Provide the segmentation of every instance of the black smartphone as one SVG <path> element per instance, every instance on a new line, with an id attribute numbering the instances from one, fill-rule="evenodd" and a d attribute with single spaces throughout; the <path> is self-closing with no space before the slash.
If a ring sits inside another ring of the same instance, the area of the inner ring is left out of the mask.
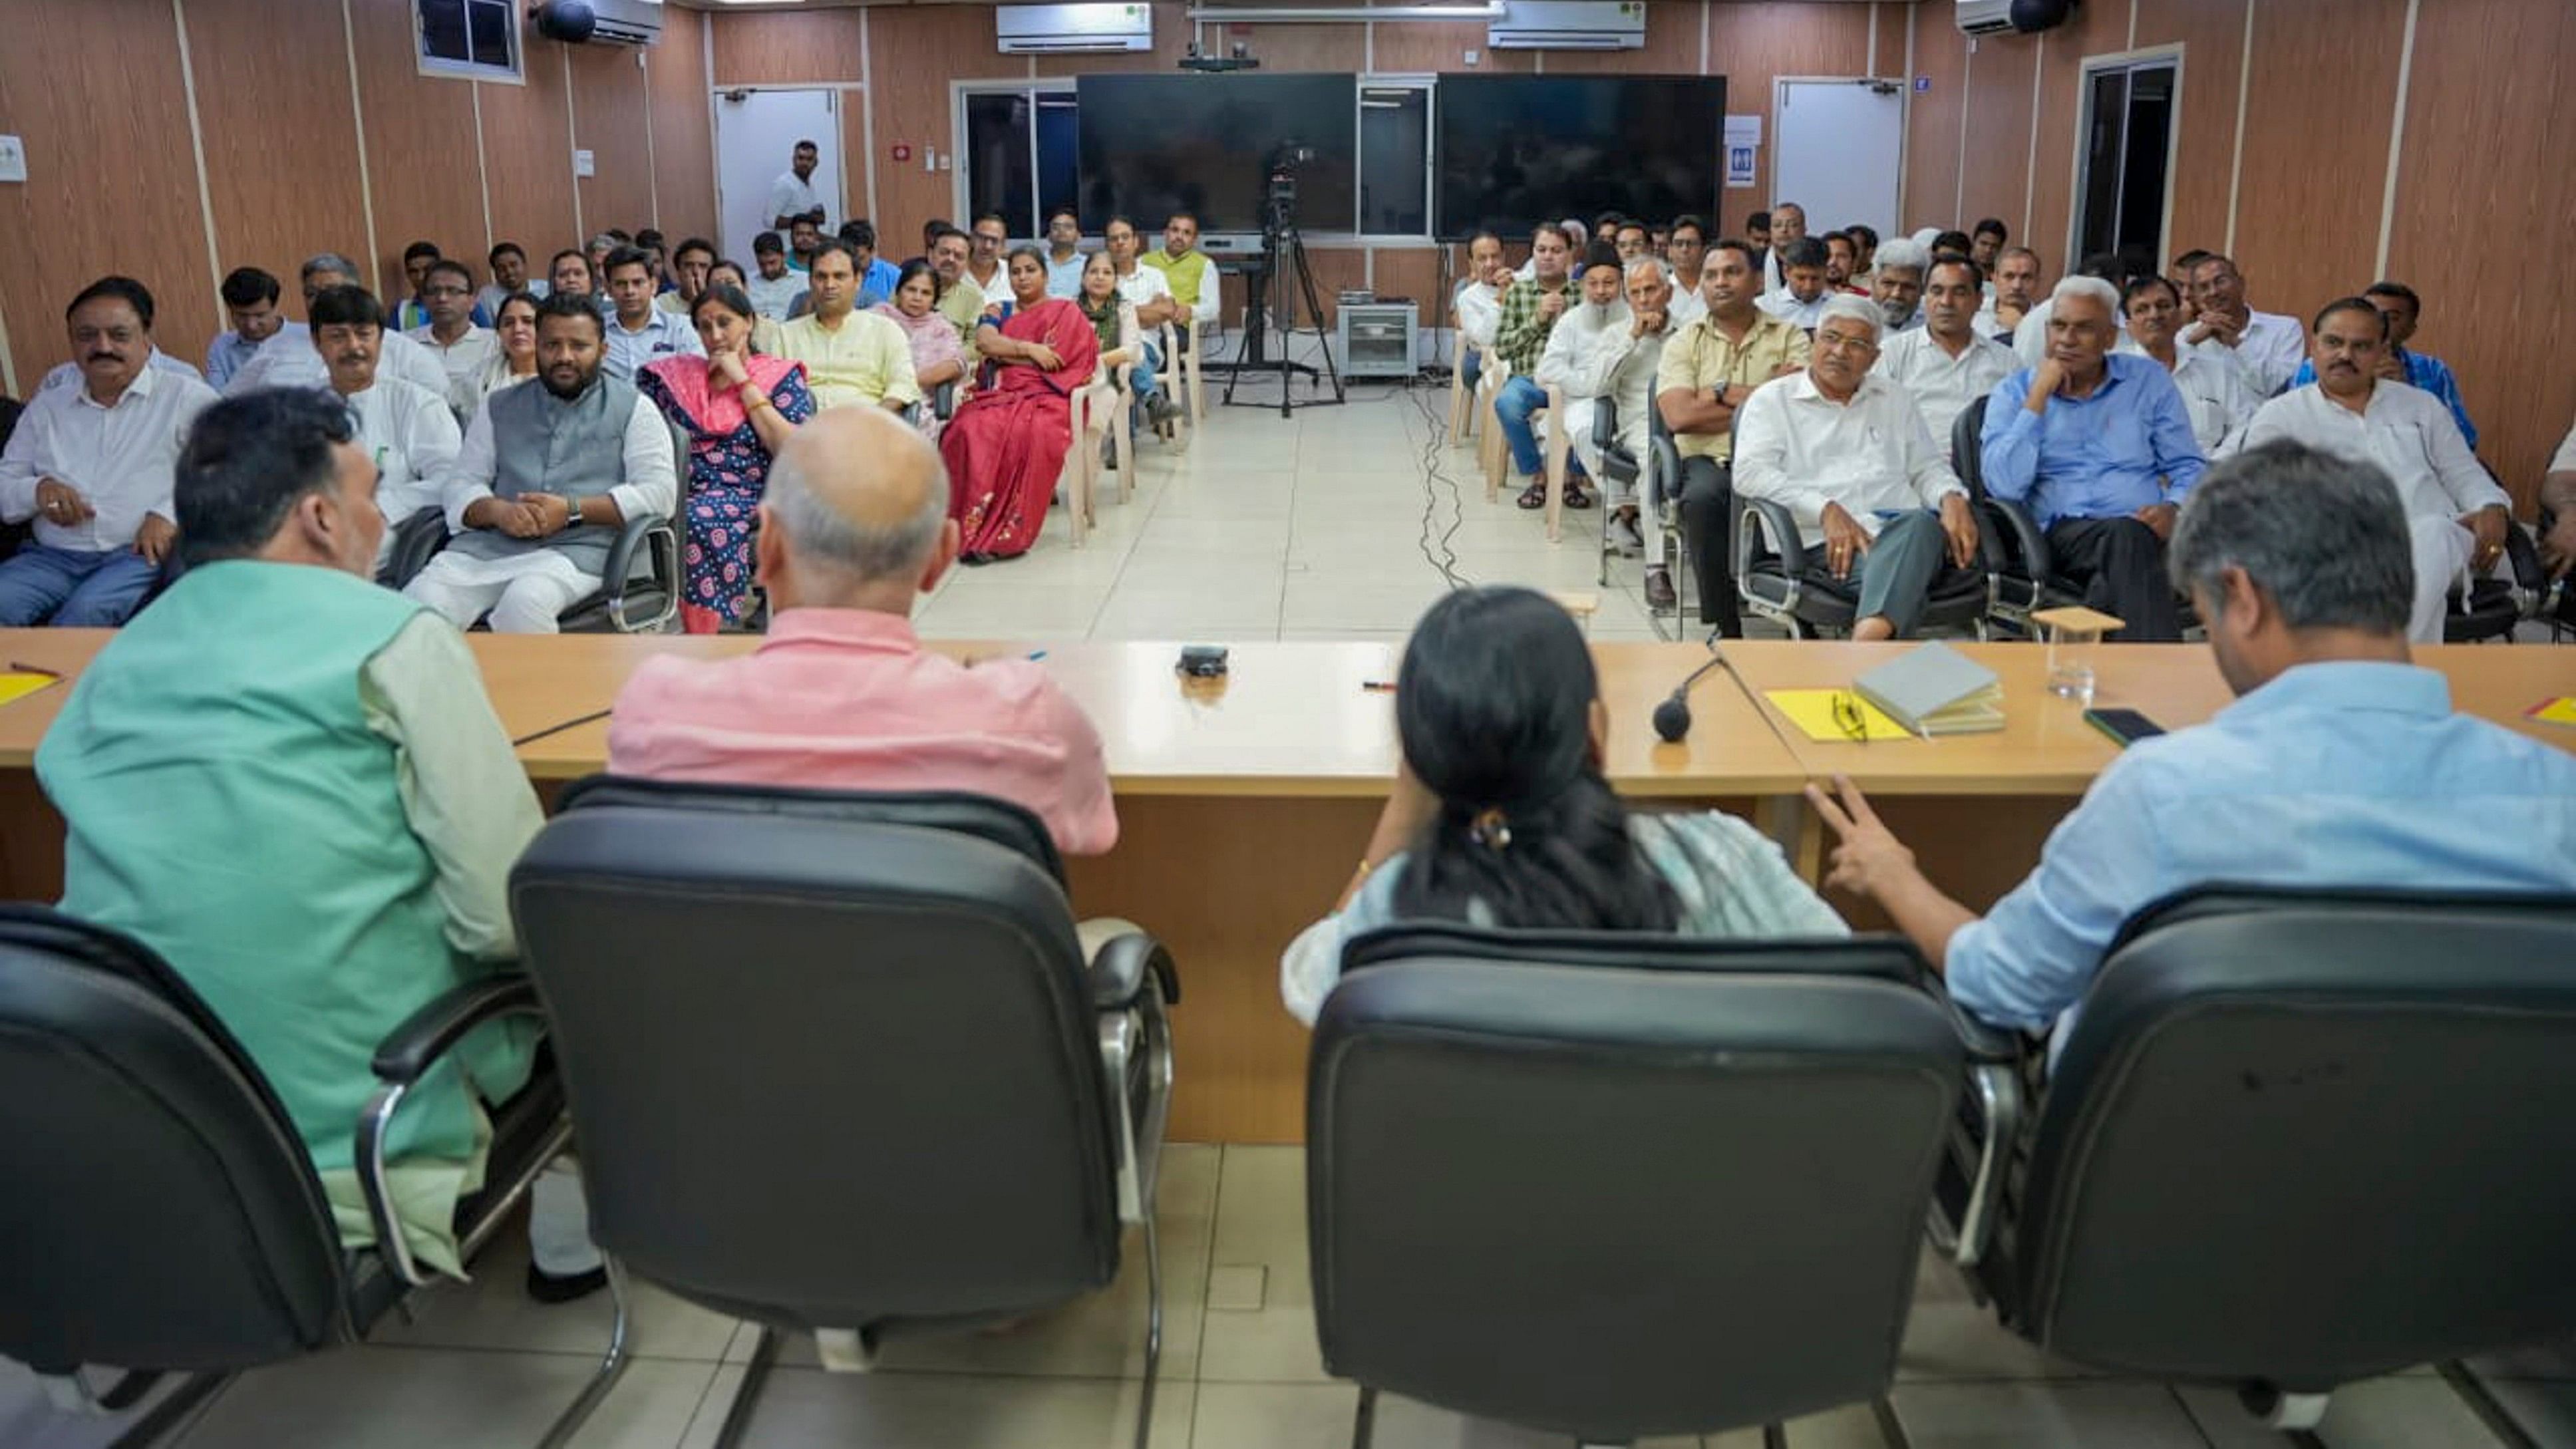
<path id="1" fill-rule="evenodd" d="M 1191 645 L 1183 648 L 1177 668 L 1183 675 L 1199 678 L 1224 677 L 1229 671 L 1229 650 L 1223 646 Z"/>
<path id="2" fill-rule="evenodd" d="M 2138 711 L 2127 709 L 2086 710 L 2083 719 L 2090 725 L 2108 736 L 2124 748 L 2139 741 L 2166 733 L 2164 729 Z"/>

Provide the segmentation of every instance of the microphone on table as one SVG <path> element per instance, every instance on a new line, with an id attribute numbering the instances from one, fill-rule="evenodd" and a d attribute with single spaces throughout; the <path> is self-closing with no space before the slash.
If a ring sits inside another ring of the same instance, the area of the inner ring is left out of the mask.
<path id="1" fill-rule="evenodd" d="M 1710 659 L 1695 669 L 1667 699 L 1657 705 L 1652 716 L 1652 725 L 1658 736 L 1667 743 L 1678 743 L 1686 737 L 1692 725 L 1692 717 L 1687 697 L 1691 689 L 1708 673 L 1721 667 L 1733 672 L 1722 651 L 1712 644 Z"/>

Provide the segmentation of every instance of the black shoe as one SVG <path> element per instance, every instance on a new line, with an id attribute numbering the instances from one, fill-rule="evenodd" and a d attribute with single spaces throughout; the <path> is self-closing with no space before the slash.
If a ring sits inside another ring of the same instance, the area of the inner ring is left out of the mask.
<path id="1" fill-rule="evenodd" d="M 1659 611 L 1678 607 L 1678 598 L 1668 568 L 1650 568 L 1645 575 L 1645 597 L 1650 609 Z"/>
<path id="2" fill-rule="evenodd" d="M 531 1299 L 541 1304 L 556 1305 L 577 1301 L 596 1293 L 607 1285 L 607 1274 L 604 1266 L 582 1273 L 566 1276 L 548 1275 L 531 1262 L 526 1275 L 526 1292 Z"/>
<path id="3" fill-rule="evenodd" d="M 1575 484 L 1569 483 L 1566 488 L 1562 507 L 1577 510 L 1588 510 L 1594 506 L 1594 500 L 1590 494 Z"/>
<path id="4" fill-rule="evenodd" d="M 1546 488 L 1543 482 L 1534 482 L 1519 495 L 1516 501 L 1518 507 L 1524 510 L 1537 510 L 1546 507 Z"/>

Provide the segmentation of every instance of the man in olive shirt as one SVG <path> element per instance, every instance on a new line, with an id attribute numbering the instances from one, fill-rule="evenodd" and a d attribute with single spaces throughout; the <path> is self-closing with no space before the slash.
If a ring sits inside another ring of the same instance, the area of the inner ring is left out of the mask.
<path id="1" fill-rule="evenodd" d="M 1699 591 L 1699 618 L 1727 638 L 1741 635 L 1740 615 L 1727 549 L 1732 498 L 1730 466 L 1736 413 L 1753 391 L 1773 379 L 1802 372 L 1811 359 L 1811 343 L 1802 328 L 1757 309 L 1762 278 L 1751 246 L 1729 239 L 1712 245 L 1704 257 L 1700 282 L 1707 315 L 1686 325 L 1665 347 L 1656 382 L 1656 404 L 1682 458 L 1680 510 L 1687 549 Z M 1646 586 L 1650 606 L 1668 607 L 1675 597 L 1669 575 L 1650 569 Z"/>

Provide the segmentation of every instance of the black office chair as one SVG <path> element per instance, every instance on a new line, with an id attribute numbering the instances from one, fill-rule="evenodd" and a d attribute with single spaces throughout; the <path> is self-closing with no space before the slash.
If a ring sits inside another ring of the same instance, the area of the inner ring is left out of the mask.
<path id="1" fill-rule="evenodd" d="M 2028 636 L 2034 632 L 2028 618 L 2035 611 L 2084 603 L 2084 586 L 2058 575 L 2044 530 L 2024 503 L 1995 497 L 1987 490 L 1982 474 L 1982 429 L 1991 398 L 1980 396 L 1963 409 L 1953 425 L 1951 444 L 1955 470 L 1968 488 L 1980 517 L 1983 564 L 1989 583 L 1989 616 Z"/>
<path id="2" fill-rule="evenodd" d="M 2532 537 L 2517 523 L 2508 523 L 2505 538 L 2505 557 L 2510 579 L 2474 577 L 2466 591 L 2453 587 L 2444 621 L 2444 643 L 2470 643 L 2501 639 L 2510 642 L 2522 619 L 2538 616 L 2550 585 Z"/>
<path id="3" fill-rule="evenodd" d="M 1109 1285 L 1119 1268 L 1123 1223 L 1142 1227 L 1151 1303 L 1137 1444 L 1148 1436 L 1160 1349 L 1160 1274 L 1152 1207 L 1171 1073 L 1165 1004 L 1177 996 L 1168 954 L 1144 934 L 1121 935 L 1085 963 L 1043 824 L 1017 807 L 964 795 L 886 796 L 594 779 L 574 785 L 512 873 L 512 906 L 529 967 L 548 1010 L 577 1129 L 595 1240 L 608 1258 L 618 1323 L 596 1382 L 603 1391 L 621 1369 L 628 1270 L 704 1307 L 762 1323 L 762 1337 L 718 1443 L 738 1443 L 786 1329 L 813 1333 L 827 1367 L 866 1367 L 883 1335 L 1012 1319 Z"/>
<path id="4" fill-rule="evenodd" d="M 1860 581 L 1856 567 L 1850 579 L 1834 580 L 1825 571 L 1822 556 L 1805 545 L 1790 509 L 1775 501 L 1736 494 L 1734 577 L 1744 611 L 1782 624 L 1793 638 L 1806 639 L 1825 634 L 1847 634 L 1856 621 Z M 1968 631 L 1983 640 L 1992 587 L 1982 562 L 1963 569 L 1950 567 L 1945 559 L 1918 627 L 1923 630 Z M 1988 550 L 1983 523 L 1979 527 L 1981 559 Z"/>
<path id="5" fill-rule="evenodd" d="M 1963 1185 L 1973 1182 L 2000 1208 L 1959 1235 L 1981 1246 L 1971 1279 L 2012 1331 L 2053 1353 L 2100 1369 L 2168 1380 L 2238 1385 L 2248 1407 L 2284 1429 L 2312 1428 L 2336 1386 L 2406 1367 L 2563 1336 L 2576 1328 L 2575 1170 L 2563 1148 L 2576 1097 L 2576 898 L 2209 887 L 2142 910 L 2115 939 L 2032 1113 L 2032 1127 L 1944 1172 L 1943 1213 L 1954 1221 Z"/>
<path id="6" fill-rule="evenodd" d="M 1889 1439 L 1904 1442 L 1885 1401 L 1912 1295 L 1932 1185 L 1969 1056 L 1953 1012 L 1923 985 L 1920 959 L 1902 942 L 1869 939 L 1757 944 L 1617 933 L 1519 933 L 1417 924 L 1357 938 L 1317 1022 L 1308 1078 L 1308 1212 L 1315 1315 L 1325 1366 L 1362 1386 L 1353 1445 L 1367 1449 L 1379 1391 L 1599 1444 L 1765 1423 L 1870 1400 Z"/>
<path id="7" fill-rule="evenodd" d="M 1668 635 L 1660 612 L 1649 607 L 1649 620 L 1660 636 L 1678 640 L 1687 638 L 1694 612 L 1693 592 L 1696 586 L 1696 570 L 1682 531 L 1679 511 L 1683 464 L 1676 444 L 1658 406 L 1650 411 L 1646 482 L 1638 496 L 1651 492 L 1663 501 L 1652 523 L 1663 531 L 1669 575 L 1675 596 Z"/>
<path id="8" fill-rule="evenodd" d="M 604 563 L 602 589 L 566 608 L 559 617 L 564 632 L 663 632 L 676 616 L 683 586 L 678 538 L 668 518 L 648 514 L 626 520 Z M 392 548 L 377 581 L 395 589 L 403 588 L 451 541 L 443 507 L 422 508 L 396 526 Z"/>
<path id="9" fill-rule="evenodd" d="M 58 1401 L 105 1413 L 138 1406 L 164 1373 L 187 1374 L 128 1427 L 118 1444 L 141 1447 L 167 1433 L 238 1372 L 356 1342 L 419 1283 L 379 1191 L 369 1196 L 379 1247 L 344 1249 L 320 1181 L 285 1109 L 231 1033 L 172 969 L 139 942 L 37 905 L 0 904 L 0 1183 L 0 1354 L 31 1366 Z M 486 1189 L 461 1204 L 456 1222 L 468 1260 L 502 1223 L 569 1134 L 559 1083 L 543 1074 L 495 1113 Z M 407 1091 L 477 1026 L 538 1009 L 532 983 L 513 972 L 459 987 L 417 1012 L 377 1049 L 379 1129 Z M 103 1391 L 82 1375 L 84 1364 L 128 1370 Z M 362 1167 L 381 1137 L 359 1130 Z"/>

